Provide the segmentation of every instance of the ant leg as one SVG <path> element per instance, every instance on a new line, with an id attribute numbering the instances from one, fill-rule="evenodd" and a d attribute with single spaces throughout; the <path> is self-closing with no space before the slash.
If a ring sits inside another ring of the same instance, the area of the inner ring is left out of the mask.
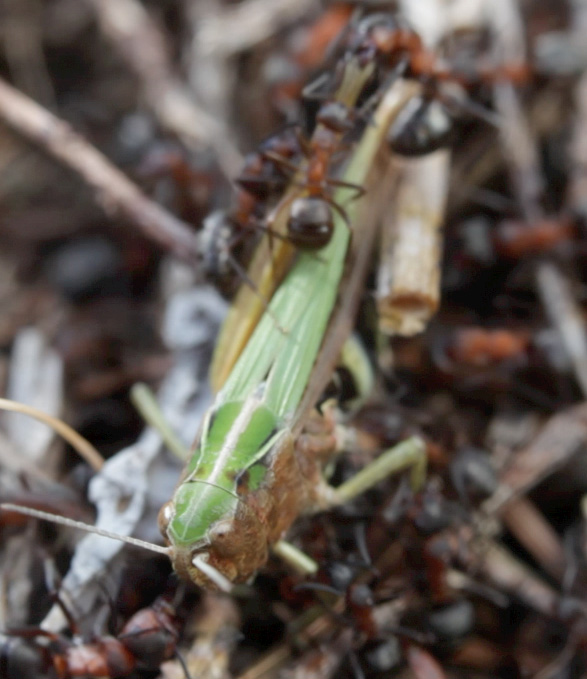
<path id="1" fill-rule="evenodd" d="M 282 241 L 289 242 L 290 238 L 287 236 L 276 231 L 269 226 L 265 225 L 262 221 L 256 220 L 250 220 L 250 225 L 256 230 L 258 230 L 266 234 L 268 239 L 268 246 L 271 257 L 273 260 L 273 240 L 274 238 Z"/>
<path id="2" fill-rule="evenodd" d="M 53 559 L 45 559 L 43 563 L 44 578 L 46 587 L 50 597 L 56 606 L 60 609 L 66 620 L 69 628 L 73 635 L 80 635 L 79 627 L 69 606 L 63 599 L 59 592 L 60 578 L 54 563 Z"/>
<path id="3" fill-rule="evenodd" d="M 281 168 L 283 168 L 293 173 L 297 172 L 299 168 L 296 164 L 274 152 L 270 151 L 266 151 L 264 155 L 269 160 L 270 160 Z"/>
<path id="4" fill-rule="evenodd" d="M 353 675 L 355 679 L 365 679 L 365 675 L 355 652 L 351 648 L 347 654 Z"/>
<path id="5" fill-rule="evenodd" d="M 320 89 L 330 81 L 330 74 L 326 72 L 323 73 L 310 83 L 303 88 L 302 93 L 302 98 L 312 101 L 324 101 L 331 96 L 331 93 Z"/>
<path id="6" fill-rule="evenodd" d="M 286 242 L 299 249 L 299 245 L 296 244 L 291 236 L 279 233 L 262 223 L 260 222 L 254 224 L 254 227 L 268 234 L 269 246 L 270 251 L 272 252 L 272 238 L 275 238 L 283 242 Z M 307 254 L 312 256 L 320 261 L 325 261 L 323 257 L 322 257 L 316 252 L 309 251 Z"/>
<path id="7" fill-rule="evenodd" d="M 445 105 L 469 114 L 496 129 L 501 129 L 503 123 L 500 115 L 492 111 L 486 107 L 470 99 L 467 95 L 462 98 L 452 95 L 442 94 L 438 97 Z"/>
<path id="8" fill-rule="evenodd" d="M 325 197 L 324 199 L 341 217 L 344 221 L 345 225 L 349 230 L 352 237 L 352 227 L 348 215 L 345 210 L 332 199 Z"/>
<path id="9" fill-rule="evenodd" d="M 296 199 L 300 197 L 297 192 L 293 192 L 292 195 L 287 196 L 281 199 L 265 219 L 267 225 L 266 229 L 271 229 L 275 234 L 275 230 L 272 229 L 272 226 L 280 213 L 293 203 Z M 295 185 L 304 188 L 306 188 L 304 184 L 298 183 L 296 181 Z"/>
<path id="10" fill-rule="evenodd" d="M 260 221 L 256 221 L 251 224 L 255 230 L 261 231 L 265 233 L 270 237 L 287 242 L 291 241 L 289 237 L 274 230 Z"/>
<path id="11" fill-rule="evenodd" d="M 176 648 L 175 654 L 175 658 L 176 658 L 184 673 L 185 679 L 192 679 L 189 669 L 185 660 L 180 652 Z"/>
<path id="12" fill-rule="evenodd" d="M 346 188 L 353 191 L 357 194 L 351 198 L 355 200 L 365 195 L 366 191 L 364 187 L 360 185 L 353 183 L 347 182 L 340 180 L 331 178 L 327 178 L 326 183 L 330 186 L 341 188 Z"/>
<path id="13" fill-rule="evenodd" d="M 409 67 L 410 57 L 406 56 L 387 74 L 378 88 L 357 111 L 356 116 L 357 120 L 364 120 L 368 125 L 372 125 L 372 117 L 374 112 L 381 100 L 384 92 L 388 90 L 394 82 L 403 76 Z"/>

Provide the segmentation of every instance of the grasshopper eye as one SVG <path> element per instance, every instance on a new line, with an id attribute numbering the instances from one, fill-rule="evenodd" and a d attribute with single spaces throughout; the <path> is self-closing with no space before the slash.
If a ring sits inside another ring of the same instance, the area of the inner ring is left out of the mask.
<path id="1" fill-rule="evenodd" d="M 173 502 L 169 501 L 162 506 L 159 512 L 158 517 L 158 523 L 159 529 L 164 538 L 167 538 L 167 528 L 171 519 L 173 515 Z"/>

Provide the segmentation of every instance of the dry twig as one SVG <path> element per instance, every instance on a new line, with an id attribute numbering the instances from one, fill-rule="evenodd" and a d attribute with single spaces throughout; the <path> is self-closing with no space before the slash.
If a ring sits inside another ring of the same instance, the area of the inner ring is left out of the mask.
<path id="1" fill-rule="evenodd" d="M 197 148 L 209 147 L 213 148 L 221 165 L 228 177 L 232 177 L 241 165 L 241 156 L 232 142 L 230 133 L 219 121 L 204 110 L 196 103 L 193 96 L 176 75 L 173 70 L 163 36 L 141 4 L 135 0 L 90 0 L 105 34 L 114 45 L 129 67 L 138 78 L 145 101 L 163 127 L 179 137 L 189 146 Z"/>
<path id="2" fill-rule="evenodd" d="M 0 79 L 0 119 L 32 143 L 72 170 L 95 191 L 96 199 L 108 215 L 124 219 L 152 240 L 176 256 L 192 264 L 197 261 L 198 249 L 196 236 L 186 224 L 149 199 L 119 170 L 114 166 L 98 151 L 73 130 L 66 122 L 58 118 Z"/>
<path id="3" fill-rule="evenodd" d="M 203 52 L 220 54 L 225 57 L 233 55 L 251 48 L 272 35 L 285 26 L 305 16 L 316 4 L 311 0 L 303 0 L 293 3 L 289 0 L 247 0 L 203 21 L 197 38 Z"/>

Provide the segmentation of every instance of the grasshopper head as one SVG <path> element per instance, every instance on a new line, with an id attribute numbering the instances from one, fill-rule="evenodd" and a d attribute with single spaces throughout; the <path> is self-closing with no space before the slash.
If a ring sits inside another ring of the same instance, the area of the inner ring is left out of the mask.
<path id="1" fill-rule="evenodd" d="M 180 577 L 185 578 L 206 589 L 218 589 L 218 585 L 197 565 L 202 561 L 232 583 L 246 582 L 266 562 L 268 555 L 268 545 L 267 532 L 253 510 L 243 502 L 237 501 L 236 511 L 215 521 L 208 526 L 202 538 L 194 542 L 186 542 L 178 539 L 171 529 L 176 509 L 172 500 L 161 509 L 159 517 L 160 528 L 171 547 L 171 558 L 174 569 Z"/>

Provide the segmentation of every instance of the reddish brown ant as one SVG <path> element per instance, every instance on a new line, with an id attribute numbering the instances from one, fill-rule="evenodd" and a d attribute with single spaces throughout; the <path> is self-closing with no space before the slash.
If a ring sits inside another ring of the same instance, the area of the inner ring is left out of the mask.
<path id="1" fill-rule="evenodd" d="M 457 329 L 446 349 L 446 355 L 458 365 L 482 368 L 501 363 L 505 361 L 518 360 L 524 357 L 529 347 L 530 341 L 529 332 L 516 330 L 496 329 L 491 330 L 478 327 Z"/>
<path id="2" fill-rule="evenodd" d="M 505 64 L 494 67 L 476 65 L 472 72 L 459 71 L 441 63 L 436 54 L 425 47 L 419 35 L 400 17 L 387 13 L 375 13 L 362 18 L 351 31 L 347 42 L 348 52 L 364 62 L 374 61 L 383 71 L 391 71 L 394 78 L 400 75 L 422 81 L 425 90 L 423 95 L 408 103 L 390 130 L 388 140 L 393 151 L 403 155 L 414 156 L 430 153 L 448 144 L 452 136 L 454 112 L 459 109 L 467 110 L 493 124 L 497 123 L 490 114 L 482 108 L 468 101 L 464 93 L 444 93 L 442 83 L 450 83 L 466 90 L 478 85 L 490 85 L 501 80 L 507 80 L 517 85 L 526 83 L 530 74 L 526 64 Z"/>
<path id="3" fill-rule="evenodd" d="M 496 228 L 494 238 L 495 248 L 499 254 L 512 259 L 517 259 L 527 255 L 533 255 L 545 253 L 560 244 L 567 243 L 576 235 L 575 225 L 570 219 L 560 218 L 545 218 L 530 224 L 522 220 L 503 220 Z"/>
<path id="4" fill-rule="evenodd" d="M 353 129 L 356 114 L 354 110 L 337 101 L 329 101 L 321 106 L 317 114 L 316 127 L 309 141 L 303 144 L 303 152 L 307 159 L 304 175 L 299 181 L 305 192 L 304 196 L 295 196 L 291 199 L 290 212 L 287 224 L 287 237 L 297 248 L 308 250 L 323 248 L 330 240 L 334 229 L 333 211 L 337 212 L 348 222 L 345 211 L 329 196 L 330 187 L 345 187 L 361 195 L 363 191 L 362 187 L 332 178 L 328 175 L 335 156 L 341 150 L 344 136 Z M 297 167 L 284 159 L 283 164 L 293 171 L 297 171 Z"/>
<path id="5" fill-rule="evenodd" d="M 383 69 L 392 69 L 398 66 L 403 66 L 402 76 L 437 82 L 444 81 L 454 82 L 468 88 L 478 84 L 492 84 L 501 80 L 507 80 L 515 84 L 524 84 L 529 78 L 529 67 L 524 63 L 509 63 L 496 66 L 476 65 L 474 71 L 470 73 L 460 72 L 442 64 L 436 54 L 425 47 L 420 37 L 403 18 L 389 13 L 375 13 L 365 17 L 356 24 L 347 41 L 348 54 L 353 54 L 365 62 L 374 61 Z"/>
<path id="6" fill-rule="evenodd" d="M 214 211 L 204 220 L 200 236 L 201 267 L 206 275 L 215 280 L 225 278 L 231 270 L 236 271 L 241 278 L 253 285 L 233 253 L 240 245 L 244 245 L 246 236 L 266 229 L 263 224 L 263 213 L 268 199 L 280 193 L 286 186 L 290 172 L 286 164 L 294 162 L 301 152 L 299 136 L 295 130 L 290 127 L 264 140 L 255 151 L 246 156 L 241 174 L 234 181 L 239 186 L 233 208 L 229 211 Z"/>
<path id="7" fill-rule="evenodd" d="M 280 44 L 281 48 L 279 52 L 270 56 L 264 69 L 269 85 L 271 102 L 278 111 L 288 115 L 297 110 L 300 96 L 303 92 L 307 76 L 318 69 L 328 55 L 332 42 L 347 25 L 353 10 L 351 3 L 337 3 L 325 8 L 321 14 L 309 25 L 303 25 L 286 38 L 286 42 Z"/>
<path id="8" fill-rule="evenodd" d="M 289 175 L 284 166 L 285 161 L 292 162 L 301 154 L 300 137 L 295 127 L 287 127 L 282 131 L 267 138 L 260 144 L 256 151 L 249 154 L 245 157 L 244 164 L 241 172 L 235 181 L 245 191 L 260 200 L 264 200 L 270 195 L 280 192 L 285 188 Z"/>
<path id="9" fill-rule="evenodd" d="M 174 609 L 166 596 L 161 596 L 150 606 L 140 610 L 130 618 L 116 637 L 104 635 L 91 642 L 79 643 L 61 635 L 38 629 L 13 630 L 3 637 L 0 649 L 0 679 L 24 679 L 28 677 L 42 679 L 70 679 L 81 677 L 115 679 L 128 676 L 136 669 L 158 670 L 162 662 L 177 655 L 176 648 L 179 635 L 179 628 Z M 72 625 L 72 631 L 77 637 L 77 630 L 68 612 L 66 616 Z M 46 643 L 31 643 L 29 639 L 45 639 Z"/>

